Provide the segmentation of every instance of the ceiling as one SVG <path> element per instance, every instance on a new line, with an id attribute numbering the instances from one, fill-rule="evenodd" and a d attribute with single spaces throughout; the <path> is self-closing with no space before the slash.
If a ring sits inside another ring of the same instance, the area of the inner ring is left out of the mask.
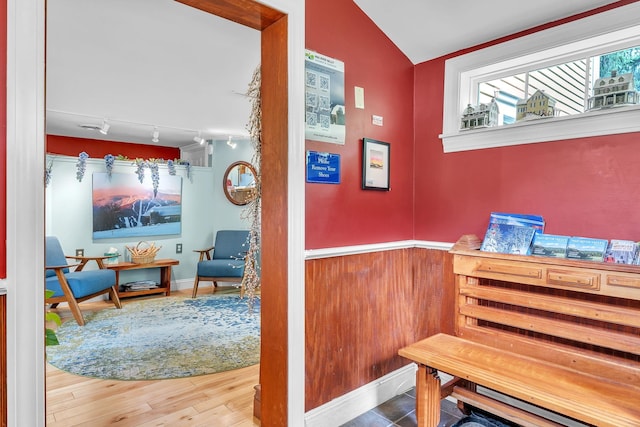
<path id="1" fill-rule="evenodd" d="M 410 60 L 415 64 L 432 59 L 543 24 L 616 2 L 616 0 L 537 0 L 533 1 L 493 0 L 478 1 L 464 0 L 396 0 L 391 8 L 387 0 L 353 0 Z"/>
<path id="2" fill-rule="evenodd" d="M 226 139 L 230 137 L 248 137 L 247 125 L 250 113 L 250 99 L 245 96 L 254 71 L 260 62 L 260 32 L 171 0 L 49 0 L 47 4 L 46 125 L 48 134 L 150 144 L 155 126 L 160 134 L 157 145 L 178 147 L 193 144 L 198 132 L 206 139 Z M 101 126 L 104 119 L 110 124 L 107 136 L 79 125 Z"/>
<path id="3" fill-rule="evenodd" d="M 260 62 L 260 32 L 170 0 L 48 0 L 47 5 L 47 23 L 46 100 L 47 134 L 150 144 L 154 130 L 158 130 L 159 140 L 155 145 L 180 147 L 192 144 L 198 134 L 206 139 L 246 138 L 250 111 L 250 99 L 245 96 L 254 71 Z M 390 7 L 386 0 L 353 0 L 376 23 L 409 59 L 415 64 L 542 24 L 614 2 L 610 0 L 540 0 L 514 3 L 510 0 L 489 0 L 482 2 L 463 0 L 432 1 L 418 0 L 398 0 Z M 107 136 L 97 132 L 104 120 L 110 125 Z"/>

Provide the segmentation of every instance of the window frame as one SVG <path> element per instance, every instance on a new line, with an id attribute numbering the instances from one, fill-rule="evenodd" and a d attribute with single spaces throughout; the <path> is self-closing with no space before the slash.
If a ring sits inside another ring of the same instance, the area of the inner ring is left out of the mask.
<path id="1" fill-rule="evenodd" d="M 535 121 L 525 121 L 497 127 L 460 131 L 460 122 L 462 111 L 477 98 L 478 83 L 511 75 L 635 46 L 640 45 L 640 26 L 637 19 L 640 14 L 640 2 L 634 3 L 504 42 L 449 59 L 445 61 L 443 132 L 440 136 L 445 153 L 569 139 L 640 131 L 640 105 L 590 111 L 581 114 L 551 118 Z"/>

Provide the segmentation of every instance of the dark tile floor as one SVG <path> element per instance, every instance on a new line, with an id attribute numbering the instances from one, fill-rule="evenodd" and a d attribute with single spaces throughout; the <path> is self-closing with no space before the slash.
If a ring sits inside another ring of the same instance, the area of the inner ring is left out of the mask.
<path id="1" fill-rule="evenodd" d="M 385 402 L 373 409 L 342 425 L 341 427 L 417 427 L 415 411 L 415 387 L 405 393 L 399 395 Z M 455 403 L 443 399 L 441 402 L 441 420 L 438 427 L 450 427 L 464 416 L 458 409 Z"/>

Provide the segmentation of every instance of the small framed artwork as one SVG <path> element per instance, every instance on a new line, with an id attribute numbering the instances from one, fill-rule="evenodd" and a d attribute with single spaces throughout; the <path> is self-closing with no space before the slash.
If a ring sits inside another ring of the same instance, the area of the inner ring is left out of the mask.
<path id="1" fill-rule="evenodd" d="M 389 191 L 390 187 L 389 176 L 390 178 L 390 144 L 388 143 L 367 138 L 363 138 L 362 182 L 362 189 L 374 190 Z"/>

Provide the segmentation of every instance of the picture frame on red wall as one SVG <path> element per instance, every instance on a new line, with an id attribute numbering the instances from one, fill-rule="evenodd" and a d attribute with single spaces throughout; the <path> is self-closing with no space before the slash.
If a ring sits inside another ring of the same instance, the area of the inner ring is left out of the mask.
<path id="1" fill-rule="evenodd" d="M 363 138 L 362 165 L 362 190 L 372 190 L 389 191 L 390 187 L 390 143 L 368 138 Z"/>

